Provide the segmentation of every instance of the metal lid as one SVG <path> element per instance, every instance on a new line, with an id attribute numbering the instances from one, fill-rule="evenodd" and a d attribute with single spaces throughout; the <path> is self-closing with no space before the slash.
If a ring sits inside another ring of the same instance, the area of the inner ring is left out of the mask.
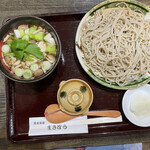
<path id="1" fill-rule="evenodd" d="M 82 80 L 78 79 L 71 79 L 69 80 L 60 82 L 59 89 L 57 93 L 57 97 L 58 103 L 59 105 L 61 110 L 67 113 L 72 115 L 76 115 L 85 114 L 89 109 L 93 101 L 93 94 L 92 90 L 88 84 Z"/>

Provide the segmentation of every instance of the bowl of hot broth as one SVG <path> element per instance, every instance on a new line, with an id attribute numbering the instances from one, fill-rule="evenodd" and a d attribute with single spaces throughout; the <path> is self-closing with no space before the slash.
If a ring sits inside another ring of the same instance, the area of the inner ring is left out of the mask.
<path id="1" fill-rule="evenodd" d="M 61 43 L 58 35 L 54 28 L 47 22 L 44 20 L 40 18 L 33 16 L 20 16 L 22 17 L 17 17 L 7 22 L 0 30 L 0 69 L 3 74 L 7 77 L 15 81 L 21 82 L 24 83 L 29 83 L 38 81 L 46 77 L 52 73 L 58 64 L 60 58 L 61 52 Z"/>

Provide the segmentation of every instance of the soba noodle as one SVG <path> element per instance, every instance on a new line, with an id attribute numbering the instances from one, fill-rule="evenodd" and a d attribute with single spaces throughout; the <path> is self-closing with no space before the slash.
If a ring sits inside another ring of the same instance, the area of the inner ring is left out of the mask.
<path id="1" fill-rule="evenodd" d="M 82 27 L 81 33 L 80 44 L 84 56 L 83 59 L 87 67 L 92 70 L 93 73 L 98 77 L 102 77 L 109 83 L 116 83 L 120 86 L 126 85 L 135 80 L 138 80 L 144 76 L 149 71 L 150 67 L 150 20 L 146 20 L 144 15 L 140 13 L 134 11 L 129 8 L 111 8 L 113 9 L 97 10 L 96 12 L 92 17 L 90 16 L 87 18 Z"/>

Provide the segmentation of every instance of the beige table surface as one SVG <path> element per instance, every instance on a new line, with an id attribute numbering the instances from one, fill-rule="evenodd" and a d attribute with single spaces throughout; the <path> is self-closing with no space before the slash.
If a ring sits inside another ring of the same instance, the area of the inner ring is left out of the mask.
<path id="1" fill-rule="evenodd" d="M 143 150 L 147 150 L 150 149 L 150 133 L 140 134 L 121 136 L 110 137 L 96 138 L 84 139 L 80 140 L 76 139 L 77 140 L 62 141 L 54 142 L 50 142 L 23 144 L 12 144 L 7 140 L 6 127 L 6 112 L 5 91 L 4 76 L 0 74 L 0 150 L 31 150 L 35 149 L 37 150 L 41 150 L 45 149 L 46 150 L 58 148 L 80 147 L 89 146 L 107 145 L 114 144 L 132 143 L 143 142 Z M 82 11 L 86 11 L 88 10 L 103 0 L 0 0 L 0 26 L 3 20 L 3 19 L 9 16 L 36 14 L 49 13 L 61 12 Z M 138 0 L 146 4 L 150 5 L 150 0 Z"/>

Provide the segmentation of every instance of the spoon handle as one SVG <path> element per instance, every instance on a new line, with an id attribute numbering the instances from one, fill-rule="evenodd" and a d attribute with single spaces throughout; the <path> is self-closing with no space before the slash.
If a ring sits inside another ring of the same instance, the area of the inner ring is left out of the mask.
<path id="1" fill-rule="evenodd" d="M 90 111 L 86 114 L 89 116 L 97 116 L 110 117 L 118 117 L 122 114 L 118 111 L 114 110 L 106 110 L 102 111 Z"/>

